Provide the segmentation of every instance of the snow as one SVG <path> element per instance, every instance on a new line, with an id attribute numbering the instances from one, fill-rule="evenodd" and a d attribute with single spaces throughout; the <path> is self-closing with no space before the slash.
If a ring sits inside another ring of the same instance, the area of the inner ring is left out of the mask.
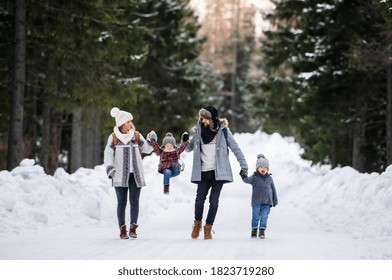
<path id="1" fill-rule="evenodd" d="M 119 240 L 117 226 L 115 193 L 106 175 L 104 166 L 100 165 L 92 169 L 81 168 L 71 175 L 59 168 L 53 176 L 46 175 L 41 166 L 35 165 L 34 160 L 26 159 L 13 171 L 0 171 L 0 260 L 7 260 L 224 260 L 392 260 L 392 165 L 382 173 L 362 174 L 349 167 L 331 169 L 329 166 L 313 165 L 301 158 L 302 148 L 290 138 L 285 138 L 276 133 L 269 135 L 260 130 L 253 133 L 234 134 L 244 153 L 251 171 L 255 170 L 256 154 L 264 153 L 270 162 L 270 168 L 278 193 L 279 205 L 271 210 L 265 240 L 250 238 L 251 209 L 250 204 L 251 186 L 243 183 L 239 175 L 240 167 L 231 151 L 230 156 L 235 182 L 224 185 L 220 199 L 220 204 L 214 225 L 213 240 L 206 241 L 201 238 L 194 240 L 190 238 L 193 221 L 193 213 L 196 185 L 190 182 L 192 162 L 192 153 L 184 153 L 182 157 L 186 166 L 184 171 L 177 177 L 171 179 L 170 196 L 163 195 L 162 175 L 157 172 L 158 156 L 152 155 L 143 159 L 147 183 L 141 194 L 138 239 Z"/>

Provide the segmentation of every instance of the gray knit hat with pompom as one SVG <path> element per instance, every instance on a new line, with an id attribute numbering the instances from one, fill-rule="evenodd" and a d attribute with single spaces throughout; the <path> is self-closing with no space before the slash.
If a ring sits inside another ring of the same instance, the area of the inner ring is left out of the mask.
<path id="1" fill-rule="evenodd" d="M 267 167 L 269 170 L 269 162 L 265 157 L 263 154 L 258 154 L 257 156 L 256 167 L 256 171 L 259 167 L 263 166 Z"/>
<path id="2" fill-rule="evenodd" d="M 168 132 L 165 137 L 164 137 L 162 141 L 162 145 L 164 146 L 169 143 L 171 143 L 173 146 L 174 147 L 176 146 L 176 142 L 175 138 L 174 138 L 172 133 Z"/>

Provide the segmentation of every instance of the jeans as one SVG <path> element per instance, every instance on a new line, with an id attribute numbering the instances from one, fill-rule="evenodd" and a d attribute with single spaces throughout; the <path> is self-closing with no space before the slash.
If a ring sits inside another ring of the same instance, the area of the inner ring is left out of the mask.
<path id="1" fill-rule="evenodd" d="M 164 179 L 163 177 L 163 184 L 165 185 L 169 185 L 170 183 L 170 178 L 177 176 L 180 174 L 180 170 L 178 169 L 176 165 L 170 168 L 166 169 L 163 170 Z"/>
<path id="2" fill-rule="evenodd" d="M 223 185 L 223 181 L 219 181 L 215 180 L 215 171 L 208 171 L 206 172 L 202 172 L 201 176 L 201 180 L 198 184 L 196 197 L 195 202 L 195 220 L 202 220 L 203 214 L 204 204 L 208 193 L 211 187 L 211 191 L 209 199 L 209 209 L 206 221 L 206 225 L 207 224 L 213 225 L 218 208 L 219 202 L 219 198 Z"/>
<path id="3" fill-rule="evenodd" d="M 266 229 L 267 227 L 267 222 L 268 216 L 270 212 L 270 204 L 259 203 L 257 204 L 252 204 L 252 220 L 251 225 L 252 223 L 252 228 L 258 228 Z"/>
<path id="4" fill-rule="evenodd" d="M 117 214 L 118 222 L 119 226 L 125 225 L 125 212 L 127 204 L 127 195 L 129 190 L 130 214 L 130 224 L 137 224 L 138 217 L 139 211 L 139 201 L 141 190 L 141 188 L 138 188 L 135 181 L 133 173 L 130 174 L 128 189 L 127 187 L 115 187 L 116 194 L 117 198 Z"/>

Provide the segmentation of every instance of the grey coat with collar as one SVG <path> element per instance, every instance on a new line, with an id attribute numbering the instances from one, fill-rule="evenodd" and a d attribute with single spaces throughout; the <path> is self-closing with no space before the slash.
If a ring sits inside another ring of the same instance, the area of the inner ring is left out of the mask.
<path id="1" fill-rule="evenodd" d="M 245 183 L 252 185 L 252 197 L 251 199 L 252 205 L 260 203 L 267 204 L 274 207 L 278 204 L 277 194 L 273 179 L 270 174 L 263 175 L 257 171 L 249 177 L 244 177 L 242 178 Z"/>
<path id="2" fill-rule="evenodd" d="M 215 179 L 220 181 L 224 181 L 224 183 L 233 182 L 233 176 L 229 158 L 229 153 L 228 148 L 232 151 L 240 165 L 241 169 L 249 169 L 245 158 L 240 148 L 229 129 L 227 127 L 227 141 L 224 135 L 223 130 L 224 126 L 222 124 L 217 132 L 216 139 L 216 156 Z M 196 128 L 194 136 L 190 139 L 189 143 L 185 150 L 188 152 L 193 151 L 193 165 L 192 169 L 191 182 L 196 183 L 201 182 L 201 150 L 200 152 L 201 144 L 201 126 L 197 123 Z"/>

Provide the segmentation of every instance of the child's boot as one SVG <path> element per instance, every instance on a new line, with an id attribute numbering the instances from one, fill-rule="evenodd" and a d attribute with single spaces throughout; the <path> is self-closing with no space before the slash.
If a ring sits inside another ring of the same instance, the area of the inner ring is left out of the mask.
<path id="1" fill-rule="evenodd" d="M 131 224 L 130 227 L 129 233 L 129 237 L 133 238 L 137 238 L 136 228 L 139 226 L 136 224 Z"/>
<path id="2" fill-rule="evenodd" d="M 265 239 L 265 229 L 259 228 L 259 238 L 264 239 Z"/>
<path id="3" fill-rule="evenodd" d="M 121 227 L 120 225 L 120 238 L 123 239 L 127 239 L 129 238 L 127 234 L 127 232 L 126 225 L 122 225 Z"/>
<path id="4" fill-rule="evenodd" d="M 167 195 L 169 194 L 169 185 L 164 185 L 164 194 Z"/>
<path id="5" fill-rule="evenodd" d="M 252 228 L 251 234 L 251 238 L 257 238 L 257 228 Z"/>

